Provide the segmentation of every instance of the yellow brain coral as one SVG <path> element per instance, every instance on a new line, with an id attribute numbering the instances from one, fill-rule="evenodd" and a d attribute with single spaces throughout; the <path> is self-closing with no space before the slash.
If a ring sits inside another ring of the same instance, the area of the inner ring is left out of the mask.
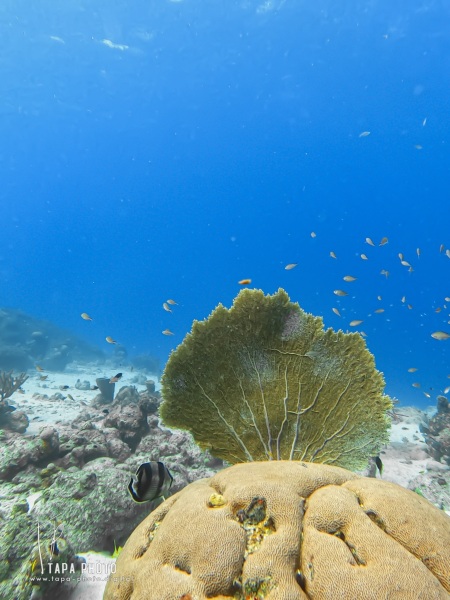
<path id="1" fill-rule="evenodd" d="M 305 312 L 280 289 L 275 295 L 265 295 L 262 291 L 245 289 L 239 294 L 229 310 L 220 304 L 204 322 L 196 321 L 181 345 L 171 354 L 162 379 L 163 402 L 160 413 L 166 425 L 190 430 L 198 444 L 216 456 L 232 463 L 256 460 L 290 459 L 324 463 L 357 470 L 366 467 L 368 457 L 375 456 L 387 441 L 389 424 L 386 413 L 393 406 L 390 398 L 383 394 L 384 382 L 382 374 L 375 369 L 374 359 L 359 334 L 323 329 L 322 319 Z"/>
<path id="2" fill-rule="evenodd" d="M 292 461 L 269 461 L 234 465 L 210 478 L 193 483 L 164 502 L 139 525 L 127 542 L 117 561 L 117 571 L 108 582 L 103 600 L 297 600 L 376 600 L 394 598 L 405 600 L 450 599 L 450 518 L 420 496 L 395 484 L 359 476 L 337 467 Z"/>

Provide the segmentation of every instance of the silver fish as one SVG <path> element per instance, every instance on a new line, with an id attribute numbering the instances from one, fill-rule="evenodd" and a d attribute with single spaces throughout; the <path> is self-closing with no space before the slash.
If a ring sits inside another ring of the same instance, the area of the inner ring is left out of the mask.
<path id="1" fill-rule="evenodd" d="M 132 477 L 128 486 L 128 490 L 135 502 L 144 502 L 151 501 L 157 498 L 167 496 L 173 481 L 173 477 L 165 465 L 162 462 L 152 461 L 140 465 L 136 472 L 136 477 Z"/>

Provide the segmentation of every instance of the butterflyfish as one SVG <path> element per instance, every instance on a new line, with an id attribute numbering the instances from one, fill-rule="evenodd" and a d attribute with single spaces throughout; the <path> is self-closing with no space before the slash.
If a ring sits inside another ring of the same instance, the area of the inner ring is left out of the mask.
<path id="1" fill-rule="evenodd" d="M 135 502 L 146 502 L 154 500 L 161 497 L 165 498 L 168 494 L 173 481 L 173 477 L 167 467 L 161 461 L 152 461 L 141 464 L 137 470 L 136 475 L 132 477 L 128 486 L 128 490 L 130 494 Z"/>

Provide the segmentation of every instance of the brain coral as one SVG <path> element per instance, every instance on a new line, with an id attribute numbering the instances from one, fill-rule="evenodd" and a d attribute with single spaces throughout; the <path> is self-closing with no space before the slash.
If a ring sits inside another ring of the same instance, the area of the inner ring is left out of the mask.
<path id="1" fill-rule="evenodd" d="M 140 524 L 128 540 L 117 561 L 117 573 L 109 580 L 103 600 L 297 600 L 310 598 L 315 600 L 450 599 L 450 518 L 422 497 L 395 484 L 359 476 L 338 467 L 293 461 L 269 461 L 234 465 L 210 478 L 193 483 L 165 501 Z"/>
<path id="2" fill-rule="evenodd" d="M 324 463 L 357 470 L 366 467 L 368 457 L 375 456 L 388 440 L 389 423 L 386 413 L 393 406 L 390 398 L 383 394 L 384 382 L 382 374 L 375 369 L 374 359 L 360 334 L 323 329 L 322 319 L 304 312 L 297 303 L 292 303 L 283 289 L 272 295 L 264 295 L 263 291 L 245 289 L 239 294 L 229 310 L 220 304 L 204 322 L 195 321 L 191 332 L 171 355 L 165 368 L 162 383 L 163 402 L 160 413 L 165 425 L 190 430 L 198 444 L 216 456 L 232 463 L 256 460 L 290 459 Z"/>

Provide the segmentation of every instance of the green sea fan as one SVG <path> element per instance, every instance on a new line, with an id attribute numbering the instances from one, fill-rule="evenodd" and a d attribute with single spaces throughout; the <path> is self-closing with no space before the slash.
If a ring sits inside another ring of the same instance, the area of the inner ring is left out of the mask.
<path id="1" fill-rule="evenodd" d="M 232 463 L 261 460 L 286 459 L 325 463 L 352 469 L 364 468 L 370 456 L 374 456 L 388 440 L 389 421 L 386 412 L 392 408 L 392 400 L 383 394 L 384 382 L 382 374 L 376 370 L 373 357 L 360 334 L 323 329 L 323 320 L 305 312 L 281 289 L 273 295 L 264 295 L 263 291 L 244 289 L 235 299 L 231 310 L 219 305 L 205 321 L 194 321 L 191 332 L 170 356 L 163 374 L 161 416 L 167 426 L 190 430 L 200 447 L 209 449 L 213 455 Z"/>

